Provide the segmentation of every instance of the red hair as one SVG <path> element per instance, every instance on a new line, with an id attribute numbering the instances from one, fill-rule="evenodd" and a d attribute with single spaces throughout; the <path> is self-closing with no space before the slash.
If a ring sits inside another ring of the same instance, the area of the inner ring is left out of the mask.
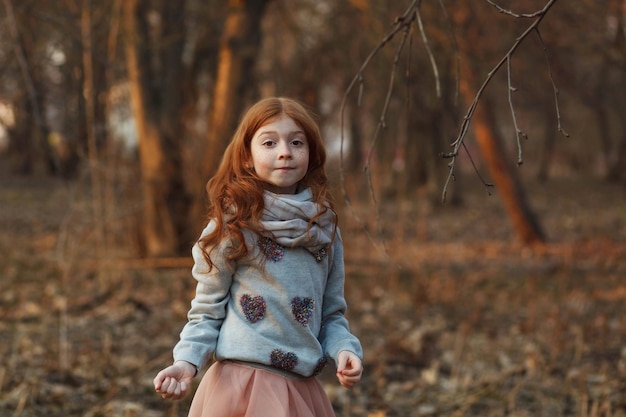
<path id="1" fill-rule="evenodd" d="M 215 220 L 216 226 L 213 232 L 200 239 L 201 246 L 210 268 L 214 267 L 206 248 L 215 248 L 225 237 L 231 240 L 231 248 L 225 255 L 228 260 L 236 261 L 249 254 L 243 235 L 244 228 L 253 231 L 260 235 L 262 228 L 260 221 L 264 206 L 263 194 L 267 184 L 257 176 L 253 168 L 250 144 L 255 132 L 263 126 L 283 116 L 291 118 L 305 133 L 309 150 L 309 161 L 307 173 L 299 183 L 299 189 L 311 188 L 313 200 L 326 210 L 332 210 L 328 181 L 324 167 L 326 159 L 326 154 L 318 125 L 303 105 L 292 99 L 280 97 L 262 99 L 247 110 L 226 149 L 219 167 L 214 177 L 209 180 L 206 187 L 209 201 L 208 218 Z M 310 220 L 311 225 L 315 219 Z"/>

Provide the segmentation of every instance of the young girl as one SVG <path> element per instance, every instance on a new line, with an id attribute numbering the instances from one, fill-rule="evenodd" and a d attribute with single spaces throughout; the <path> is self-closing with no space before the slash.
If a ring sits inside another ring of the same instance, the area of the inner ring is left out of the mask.
<path id="1" fill-rule="evenodd" d="M 301 104 L 287 98 L 268 98 L 252 106 L 244 116 L 225 153 L 217 174 L 208 182 L 209 222 L 192 252 L 195 263 L 191 273 L 198 283 L 186 324 L 174 349 L 174 364 L 159 372 L 154 381 L 155 390 L 164 398 L 180 399 L 189 391 L 192 379 L 213 354 L 215 360 L 200 383 L 189 412 L 191 417 L 228 416 L 317 417 L 334 416 L 332 406 L 316 376 L 324 367 L 329 356 L 336 363 L 338 380 L 343 386 L 352 387 L 360 380 L 362 372 L 362 350 L 359 340 L 350 332 L 345 314 L 343 248 L 335 213 L 329 201 L 329 191 L 324 166 L 326 157 L 318 126 Z"/>

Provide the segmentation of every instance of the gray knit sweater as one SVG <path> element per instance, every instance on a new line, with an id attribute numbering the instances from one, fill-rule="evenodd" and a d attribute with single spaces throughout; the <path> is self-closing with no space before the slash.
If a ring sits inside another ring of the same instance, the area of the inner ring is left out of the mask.
<path id="1" fill-rule="evenodd" d="M 307 190 L 295 195 L 278 195 L 266 192 L 265 201 L 264 225 L 273 232 L 263 238 L 250 231 L 243 231 L 251 255 L 236 263 L 229 263 L 222 255 L 229 245 L 226 240 L 211 253 L 214 268 L 210 272 L 198 243 L 192 251 L 195 264 L 191 273 L 197 281 L 196 295 L 191 304 L 186 324 L 174 349 L 174 359 L 187 361 L 201 368 L 214 352 L 216 360 L 237 360 L 267 366 L 306 377 L 319 373 L 329 357 L 336 361 L 339 351 L 348 350 L 362 358 L 362 349 L 359 341 L 350 331 L 345 317 L 343 244 L 338 229 L 334 241 L 330 242 L 328 232 L 334 220 L 334 216 L 323 216 L 311 231 L 305 233 L 309 217 L 318 209 L 311 200 L 311 192 Z M 211 232 L 216 225 L 212 220 L 203 232 L 203 236 Z M 293 223 L 301 219 L 300 226 Z"/>

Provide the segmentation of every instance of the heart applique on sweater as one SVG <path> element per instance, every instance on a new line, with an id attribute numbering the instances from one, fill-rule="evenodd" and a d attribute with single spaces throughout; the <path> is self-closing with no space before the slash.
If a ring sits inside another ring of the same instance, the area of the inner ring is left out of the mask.
<path id="1" fill-rule="evenodd" d="M 243 294 L 240 299 L 240 304 L 243 312 L 247 320 L 253 323 L 255 323 L 263 319 L 265 315 L 266 309 L 266 303 L 262 296 L 255 296 L 253 297 L 247 294 Z"/>
<path id="2" fill-rule="evenodd" d="M 300 297 L 294 297 L 291 302 L 292 312 L 296 321 L 305 326 L 309 323 L 309 321 L 312 316 L 314 309 L 314 299 L 307 297 L 302 298 Z"/>
<path id="3" fill-rule="evenodd" d="M 296 354 L 292 352 L 286 352 L 277 348 L 272 351 L 270 356 L 271 365 L 277 368 L 285 370 L 290 370 L 294 368 L 298 363 L 298 358 Z"/>

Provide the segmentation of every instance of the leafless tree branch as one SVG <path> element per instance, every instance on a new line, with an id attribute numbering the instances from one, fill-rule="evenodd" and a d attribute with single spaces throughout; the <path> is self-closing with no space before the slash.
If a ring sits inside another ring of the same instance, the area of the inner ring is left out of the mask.
<path id="1" fill-rule="evenodd" d="M 541 15 L 544 11 L 543 9 L 529 14 L 519 14 L 514 12 L 510 10 L 507 10 L 495 3 L 494 1 L 490 0 L 486 0 L 487 2 L 488 3 L 495 7 L 499 12 L 517 18 L 535 18 Z"/>
<path id="2" fill-rule="evenodd" d="M 549 0 L 543 8 L 535 13 L 524 15 L 519 15 L 506 11 L 498 6 L 499 10 L 515 17 L 531 18 L 535 19 L 529 27 L 519 36 L 511 47 L 504 56 L 494 67 L 490 72 L 479 89 L 464 118 L 458 136 L 451 144 L 453 151 L 449 153 L 442 154 L 442 157 L 451 159 L 449 166 L 449 173 L 443 188 L 442 199 L 445 202 L 448 187 L 454 176 L 454 170 L 458 153 L 466 137 L 473 115 L 480 100 L 486 88 L 495 75 L 501 68 L 504 64 L 509 62 L 514 53 L 528 36 L 531 33 L 538 32 L 538 26 L 557 0 Z M 496 6 L 494 2 L 490 0 L 485 0 L 489 3 Z M 516 135 L 519 136 L 519 131 L 516 126 Z M 521 155 L 517 160 L 521 162 Z M 512 85 L 509 84 L 509 90 Z M 513 117 L 515 118 L 514 112 Z"/>
<path id="3" fill-rule="evenodd" d="M 520 138 L 527 138 L 527 136 L 518 126 L 517 119 L 513 103 L 512 93 L 518 90 L 512 86 L 511 79 L 511 57 L 508 57 L 507 61 L 507 82 L 508 100 L 510 108 L 514 126 L 516 137 L 518 152 L 518 157 L 517 164 L 520 165 L 523 163 L 522 148 Z"/>
<path id="4" fill-rule="evenodd" d="M 561 119 L 560 108 L 558 99 L 559 91 L 556 85 L 553 75 L 552 69 L 550 64 L 550 60 L 547 48 L 539 30 L 535 30 L 536 34 L 542 46 L 544 53 L 546 59 L 549 77 L 553 88 L 557 121 L 557 130 L 566 137 L 569 137 L 569 135 L 562 127 L 561 123 Z"/>
<path id="5" fill-rule="evenodd" d="M 418 7 L 415 12 L 417 22 L 424 45 L 432 67 L 435 79 L 436 93 L 437 97 L 441 99 L 441 87 L 440 82 L 439 71 L 427 37 L 424 28 L 421 17 L 421 14 Z"/>
<path id="6" fill-rule="evenodd" d="M 452 47 L 455 59 L 455 89 L 454 100 L 455 106 L 458 102 L 459 98 L 460 70 L 460 56 L 459 51 L 458 44 L 452 22 L 443 3 L 443 0 L 439 0 L 438 2 L 444 16 L 445 20 L 448 24 L 448 31 L 450 35 L 450 39 L 452 43 Z"/>
<path id="7" fill-rule="evenodd" d="M 359 69 L 346 90 L 342 99 L 340 110 L 340 168 L 339 172 L 342 195 L 346 204 L 352 212 L 354 218 L 360 223 L 358 216 L 356 216 L 345 186 L 345 172 L 343 152 L 345 143 L 344 128 L 345 114 L 347 99 L 357 84 L 359 85 L 358 100 L 360 106 L 362 96 L 364 81 L 364 72 L 372 60 L 400 31 L 404 30 L 403 38 L 396 52 L 395 56 L 387 94 L 375 133 L 374 134 L 364 169 L 367 177 L 369 190 L 375 206 L 377 205 L 370 172 L 370 162 L 374 147 L 378 139 L 380 131 L 386 124 L 385 120 L 393 88 L 399 57 L 404 46 L 412 25 L 416 17 L 416 11 L 421 3 L 421 0 L 414 0 L 401 16 L 397 17 L 391 30 L 366 58 Z M 368 231 L 364 230 L 370 240 L 375 243 Z M 376 209 L 377 217 L 379 211 Z"/>
<path id="8" fill-rule="evenodd" d="M 386 95 L 378 122 L 369 147 L 364 167 L 371 199 L 375 207 L 376 221 L 380 226 L 377 200 L 372 182 L 371 161 L 382 130 L 386 128 L 386 120 L 395 81 L 398 63 L 414 24 L 420 32 L 435 76 L 437 97 L 441 97 L 438 69 L 427 38 L 419 9 L 422 0 L 414 0 L 401 16 L 396 19 L 391 30 L 364 60 L 345 92 L 341 103 L 340 114 L 340 186 L 346 205 L 358 222 L 362 223 L 355 214 L 346 189 L 344 162 L 344 129 L 346 106 L 349 95 L 358 87 L 358 106 L 362 99 L 365 79 L 364 74 L 374 57 L 397 35 L 403 30 L 403 35 L 395 52 Z M 516 91 L 512 84 L 511 64 L 513 55 L 531 33 L 536 33 L 539 37 L 548 61 L 547 48 L 540 36 L 539 25 L 557 0 L 548 0 L 542 9 L 532 13 L 519 14 L 505 9 L 492 0 L 485 0 L 500 12 L 515 18 L 532 19 L 532 23 L 517 37 L 512 45 L 496 65 L 491 70 L 479 88 L 462 121 L 458 135 L 450 145 L 453 151 L 440 155 L 451 160 L 448 165 L 449 172 L 443 187 L 442 199 L 444 203 L 450 182 L 454 178 L 457 158 L 461 149 L 465 151 L 476 173 L 489 193 L 493 184 L 487 183 L 480 173 L 467 147 L 464 142 L 470 127 L 471 122 L 479 102 L 487 87 L 496 74 L 506 63 L 507 79 L 507 93 L 510 110 L 513 121 L 518 149 L 517 164 L 523 164 L 523 156 L 521 139 L 528 137 L 518 125 L 512 93 Z M 556 100 L 558 91 L 548 62 L 548 69 Z M 557 115 L 559 131 L 563 132 L 560 123 L 560 114 L 557 100 Z M 376 245 L 369 232 L 364 227 L 366 235 Z M 438 1 L 445 14 L 445 8 L 441 0 Z M 455 38 L 453 47 L 458 50 Z M 459 66 L 457 53 L 457 76 Z M 446 13 L 446 20 L 450 20 Z"/>

